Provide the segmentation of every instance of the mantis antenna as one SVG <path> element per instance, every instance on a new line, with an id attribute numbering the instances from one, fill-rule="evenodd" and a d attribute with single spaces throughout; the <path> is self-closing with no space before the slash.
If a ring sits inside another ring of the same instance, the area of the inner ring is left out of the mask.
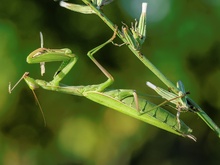
<path id="1" fill-rule="evenodd" d="M 45 62 L 40 62 L 40 65 L 41 75 L 42 77 L 45 72 Z M 42 49 L 44 44 L 43 41 L 43 35 L 41 31 L 40 34 L 40 39 L 41 43 L 41 47 Z"/>
<path id="2" fill-rule="evenodd" d="M 34 83 L 29 82 L 31 83 L 28 84 L 34 96 L 36 102 L 40 109 L 44 122 L 45 128 L 46 126 L 46 120 L 44 115 L 43 110 L 37 97 L 36 92 L 35 94 L 34 90 L 39 87 Z M 25 72 L 23 75 L 11 89 L 11 82 L 9 82 L 9 86 L 8 88 L 10 95 L 12 91 L 21 81 L 22 80 L 24 79 L 26 82 L 26 79 L 25 79 L 29 74 L 29 72 Z"/>
<path id="3" fill-rule="evenodd" d="M 31 90 L 34 96 L 35 100 L 39 107 L 42 115 L 45 127 L 46 127 L 46 119 L 42 108 L 36 94 L 32 88 Z"/>
<path id="4" fill-rule="evenodd" d="M 24 76 L 23 75 L 11 89 L 11 82 L 9 82 L 8 91 L 11 95 L 12 89 L 13 91 L 15 87 L 19 84 L 22 79 L 23 81 Z"/>

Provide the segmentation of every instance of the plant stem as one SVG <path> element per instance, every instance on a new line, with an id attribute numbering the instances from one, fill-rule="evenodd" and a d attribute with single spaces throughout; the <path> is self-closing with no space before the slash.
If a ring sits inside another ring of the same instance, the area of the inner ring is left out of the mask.
<path id="1" fill-rule="evenodd" d="M 161 73 L 146 57 L 138 50 L 134 49 L 131 45 L 127 44 L 128 48 L 135 54 L 138 59 L 154 73 L 165 85 L 175 93 L 178 94 L 179 91 L 176 86 Z M 99 10 L 89 1 L 87 0 L 82 0 L 86 5 L 90 6 L 95 13 L 114 31 L 115 31 L 116 26 Z M 117 30 L 117 36 L 125 43 L 127 43 L 126 39 L 124 38 L 123 33 L 119 30 Z"/>

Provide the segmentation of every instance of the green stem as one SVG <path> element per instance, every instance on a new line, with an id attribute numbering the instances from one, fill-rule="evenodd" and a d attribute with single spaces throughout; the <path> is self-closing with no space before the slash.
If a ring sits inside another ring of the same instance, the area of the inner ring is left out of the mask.
<path id="1" fill-rule="evenodd" d="M 178 94 L 179 91 L 175 85 L 169 80 L 148 60 L 139 50 L 135 50 L 132 46 L 128 44 L 128 48 L 136 55 L 138 59 L 154 73 L 165 85 L 175 93 Z M 87 0 L 82 0 L 86 5 L 90 6 L 95 13 L 114 31 L 115 31 L 116 26 L 99 10 L 89 1 Z M 117 35 L 124 43 L 128 43 L 127 42 L 125 38 L 120 30 L 117 30 Z"/>

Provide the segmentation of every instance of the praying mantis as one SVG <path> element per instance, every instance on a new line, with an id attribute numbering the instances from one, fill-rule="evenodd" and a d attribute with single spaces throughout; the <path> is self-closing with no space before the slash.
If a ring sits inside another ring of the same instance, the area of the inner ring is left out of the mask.
<path id="1" fill-rule="evenodd" d="M 175 116 L 171 113 L 161 107 L 157 107 L 152 103 L 137 95 L 136 90 L 126 89 L 115 89 L 111 90 L 107 89 L 113 82 L 114 80 L 110 73 L 95 59 L 93 55 L 100 49 L 106 45 L 112 42 L 116 35 L 115 32 L 111 39 L 100 45 L 88 52 L 88 56 L 95 64 L 107 78 L 107 80 L 101 84 L 82 86 L 73 86 L 61 85 L 60 81 L 65 77 L 75 64 L 78 58 L 75 54 L 72 53 L 70 49 L 55 49 L 39 48 L 32 52 L 27 58 L 27 63 L 37 63 L 58 61 L 62 61 L 61 65 L 55 73 L 53 80 L 49 82 L 42 80 L 36 80 L 30 77 L 27 71 L 22 77 L 26 82 L 32 91 L 40 87 L 46 90 L 54 91 L 72 95 L 82 96 L 86 98 L 95 102 L 113 109 L 130 116 L 172 133 L 185 137 L 187 137 L 195 141 L 197 139 L 192 135 L 192 131 L 181 119 L 178 124 Z M 11 92 L 11 89 L 8 90 Z"/>

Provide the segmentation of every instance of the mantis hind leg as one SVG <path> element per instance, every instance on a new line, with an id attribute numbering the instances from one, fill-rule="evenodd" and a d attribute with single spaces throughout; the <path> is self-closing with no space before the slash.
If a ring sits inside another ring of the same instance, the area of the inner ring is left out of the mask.
<path id="1" fill-rule="evenodd" d="M 133 91 L 132 95 L 133 93 L 133 95 L 136 108 L 137 112 L 140 114 L 141 113 L 139 107 L 138 96 L 136 92 L 137 91 Z"/>

